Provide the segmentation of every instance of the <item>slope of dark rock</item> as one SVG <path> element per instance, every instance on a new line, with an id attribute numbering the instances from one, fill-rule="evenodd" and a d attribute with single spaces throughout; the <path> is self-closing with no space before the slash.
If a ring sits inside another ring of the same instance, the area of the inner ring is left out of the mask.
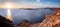
<path id="1" fill-rule="evenodd" d="M 26 20 L 23 20 L 22 22 L 18 24 L 18 27 L 29 27 L 32 23 Z"/>
<path id="2" fill-rule="evenodd" d="M 0 27 L 14 27 L 13 22 L 0 15 Z"/>

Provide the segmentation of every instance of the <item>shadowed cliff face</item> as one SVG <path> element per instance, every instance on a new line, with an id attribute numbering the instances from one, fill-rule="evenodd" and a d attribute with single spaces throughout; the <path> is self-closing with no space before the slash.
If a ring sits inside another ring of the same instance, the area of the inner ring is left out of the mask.
<path id="1" fill-rule="evenodd" d="M 47 15 L 45 20 L 43 20 L 43 22 L 38 26 L 43 27 L 60 27 L 60 8 L 56 8 L 55 10 L 55 14 L 51 15 Z"/>
<path id="2" fill-rule="evenodd" d="M 60 23 L 56 24 L 51 27 L 60 27 Z"/>
<path id="3" fill-rule="evenodd" d="M 26 20 L 24 20 L 20 23 L 19 23 L 17 27 L 29 27 L 32 23 Z"/>
<path id="4" fill-rule="evenodd" d="M 0 27 L 14 27 L 13 22 L 0 15 Z"/>

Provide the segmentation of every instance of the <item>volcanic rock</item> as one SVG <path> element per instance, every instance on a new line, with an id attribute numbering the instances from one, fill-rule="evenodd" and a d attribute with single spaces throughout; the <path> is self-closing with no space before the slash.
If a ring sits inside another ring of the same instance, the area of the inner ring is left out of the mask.
<path id="1" fill-rule="evenodd" d="M 14 27 L 14 26 L 13 22 L 0 15 L 0 27 Z"/>

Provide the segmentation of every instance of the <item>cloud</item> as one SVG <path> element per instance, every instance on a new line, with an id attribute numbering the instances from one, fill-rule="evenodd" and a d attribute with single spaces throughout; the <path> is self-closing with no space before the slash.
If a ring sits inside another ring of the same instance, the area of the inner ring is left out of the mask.
<path id="1" fill-rule="evenodd" d="M 42 0 L 36 0 L 37 4 L 38 3 Z"/>
<path id="2" fill-rule="evenodd" d="M 46 3 L 48 3 L 48 4 L 52 2 L 47 1 Z"/>

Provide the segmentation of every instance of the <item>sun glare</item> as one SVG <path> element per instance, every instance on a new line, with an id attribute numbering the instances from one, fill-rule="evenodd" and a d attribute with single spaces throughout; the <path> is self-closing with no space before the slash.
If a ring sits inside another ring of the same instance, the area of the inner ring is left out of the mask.
<path id="1" fill-rule="evenodd" d="M 11 12 L 12 4 L 11 3 L 7 3 L 6 5 L 7 11 L 7 19 L 11 20 L 12 22 L 12 17 Z"/>
<path id="2" fill-rule="evenodd" d="M 12 22 L 12 19 L 11 10 L 9 9 L 7 9 L 7 19 L 11 20 Z"/>

